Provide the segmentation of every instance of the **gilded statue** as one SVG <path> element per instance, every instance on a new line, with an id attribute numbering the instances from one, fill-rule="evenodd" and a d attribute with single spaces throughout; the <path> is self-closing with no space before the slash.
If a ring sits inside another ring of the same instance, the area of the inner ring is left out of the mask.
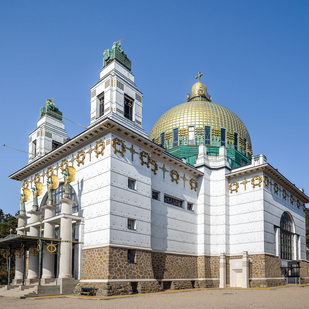
<path id="1" fill-rule="evenodd" d="M 69 168 L 68 166 L 66 172 L 63 173 L 64 177 L 64 183 L 65 189 L 64 194 L 68 195 L 69 197 L 70 193 L 70 181 L 71 183 L 70 177 Z"/>
<path id="2" fill-rule="evenodd" d="M 49 201 L 53 201 L 53 195 L 52 197 L 53 188 L 53 184 L 52 177 L 50 176 L 48 181 L 47 182 L 48 198 Z"/>

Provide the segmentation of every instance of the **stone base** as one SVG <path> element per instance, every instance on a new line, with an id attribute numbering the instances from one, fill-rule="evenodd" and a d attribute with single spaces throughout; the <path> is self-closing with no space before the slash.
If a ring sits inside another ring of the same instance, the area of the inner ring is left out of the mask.
<path id="1" fill-rule="evenodd" d="M 22 283 L 22 279 L 13 279 L 12 281 L 12 285 L 21 285 Z"/>
<path id="2" fill-rule="evenodd" d="M 249 279 L 249 286 L 250 288 L 259 287 L 270 287 L 281 286 L 286 285 L 286 279 L 284 278 L 280 279 L 275 279 L 257 280 L 253 280 Z"/>
<path id="3" fill-rule="evenodd" d="M 215 279 L 217 280 L 201 280 L 195 281 L 195 288 L 219 288 L 219 279 Z"/>
<path id="4" fill-rule="evenodd" d="M 76 280 L 72 278 L 57 278 L 56 280 L 56 284 L 60 286 L 60 294 L 73 294 L 74 291 L 79 282 L 79 280 Z"/>

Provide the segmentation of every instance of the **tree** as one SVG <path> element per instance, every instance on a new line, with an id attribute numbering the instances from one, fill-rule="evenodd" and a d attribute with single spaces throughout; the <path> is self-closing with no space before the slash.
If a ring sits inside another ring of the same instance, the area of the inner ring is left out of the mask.
<path id="1" fill-rule="evenodd" d="M 1 208 L 0 211 L 0 238 L 4 238 L 12 233 L 14 233 L 17 226 L 17 221 L 16 217 L 11 215 L 12 214 L 4 214 L 3 210 Z M 0 252 L 0 285 L 7 284 L 8 274 L 8 260 L 4 258 L 3 254 L 5 253 L 5 249 L 1 249 Z M 11 260 L 12 264 L 11 265 L 11 277 L 12 279 L 15 271 L 15 260 L 13 257 Z"/>

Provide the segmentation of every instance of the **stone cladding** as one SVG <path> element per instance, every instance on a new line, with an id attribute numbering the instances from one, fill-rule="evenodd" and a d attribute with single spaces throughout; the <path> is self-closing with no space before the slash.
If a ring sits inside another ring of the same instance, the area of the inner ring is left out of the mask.
<path id="1" fill-rule="evenodd" d="M 197 266 L 197 257 L 195 256 L 180 255 L 174 254 L 169 254 L 157 252 L 152 252 L 151 257 L 152 255 L 152 266 L 154 274 L 154 279 L 179 279 L 177 278 L 185 279 L 196 278 L 198 277 Z"/>
<path id="2" fill-rule="evenodd" d="M 215 287 L 219 287 L 220 264 L 220 260 L 219 256 L 194 256 L 155 252 L 144 250 L 135 250 L 135 258 L 134 263 L 128 263 L 128 249 L 116 247 L 104 247 L 100 248 L 88 249 L 83 250 L 83 258 L 81 280 L 95 280 L 92 282 L 81 282 L 76 288 L 75 293 L 79 294 L 82 287 L 90 287 L 96 289 L 96 295 L 108 296 L 115 295 L 132 294 L 133 292 L 146 293 L 157 292 L 161 290 L 161 280 L 170 281 L 170 289 L 185 289 Z M 282 285 L 286 285 L 286 279 L 281 273 L 281 259 L 271 255 L 265 254 L 249 255 L 250 262 L 249 265 L 249 278 L 250 287 L 268 287 Z M 302 283 L 309 283 L 309 262 L 302 261 L 300 273 Z M 242 259 L 242 255 L 237 256 L 226 256 L 226 278 L 227 287 L 230 283 L 230 261 L 233 259 Z M 97 280 L 113 280 L 105 283 L 96 281 Z M 115 281 L 117 280 L 129 280 L 127 281 Z M 178 279 L 189 279 L 187 280 L 176 280 Z M 203 280 L 194 280 L 198 278 Z"/>

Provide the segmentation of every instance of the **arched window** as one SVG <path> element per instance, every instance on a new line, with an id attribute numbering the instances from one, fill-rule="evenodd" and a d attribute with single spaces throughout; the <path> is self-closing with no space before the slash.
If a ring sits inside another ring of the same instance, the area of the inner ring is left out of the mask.
<path id="1" fill-rule="evenodd" d="M 55 214 L 56 216 L 60 214 L 61 212 L 61 205 L 59 202 L 63 197 L 65 188 L 64 187 L 64 183 L 60 183 L 58 188 L 55 190 L 53 190 L 53 205 L 54 203 L 57 207 Z M 72 213 L 76 213 L 78 210 L 78 205 L 75 190 L 70 185 L 70 196 L 72 201 L 76 201 L 75 202 L 72 206 Z M 46 205 L 48 194 L 46 193 L 42 201 L 41 206 L 42 206 Z"/>
<path id="2" fill-rule="evenodd" d="M 281 252 L 281 259 L 292 260 L 293 258 L 293 235 L 294 237 L 293 230 L 293 223 L 291 218 L 289 214 L 285 212 L 284 212 L 281 218 L 280 224 Z"/>

